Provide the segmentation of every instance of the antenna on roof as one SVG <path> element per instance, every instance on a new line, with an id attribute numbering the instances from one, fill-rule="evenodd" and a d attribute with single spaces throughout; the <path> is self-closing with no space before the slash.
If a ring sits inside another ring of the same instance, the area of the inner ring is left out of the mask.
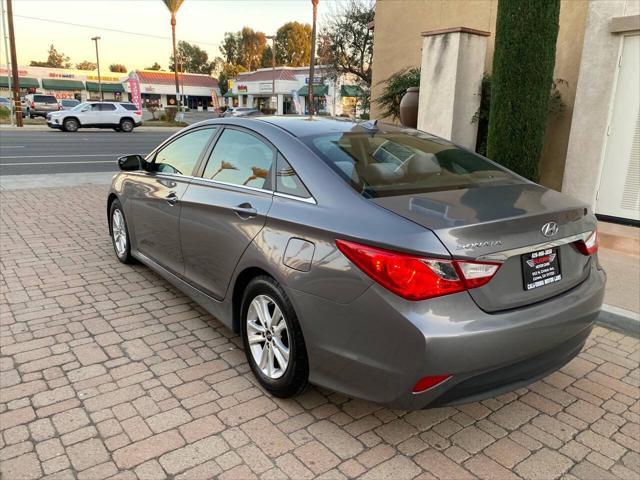
<path id="1" fill-rule="evenodd" d="M 368 130 L 378 130 L 377 123 L 378 125 L 378 119 L 372 119 L 374 120 L 370 120 L 360 123 L 359 126 Z"/>

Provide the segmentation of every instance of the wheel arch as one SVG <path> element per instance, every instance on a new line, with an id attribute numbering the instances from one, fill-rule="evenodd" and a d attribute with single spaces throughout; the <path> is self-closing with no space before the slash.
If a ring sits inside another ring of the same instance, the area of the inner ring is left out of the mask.
<path id="1" fill-rule="evenodd" d="M 237 275 L 233 286 L 231 303 L 232 311 L 232 329 L 235 333 L 239 334 L 241 331 L 240 311 L 243 294 L 248 284 L 255 278 L 261 276 L 267 276 L 277 281 L 273 275 L 259 267 L 252 266 L 246 268 Z"/>
<path id="2" fill-rule="evenodd" d="M 63 126 L 65 122 L 71 119 L 77 121 L 79 126 L 79 127 L 83 125 L 82 124 L 78 117 L 69 115 L 71 116 L 65 116 L 62 120 L 62 124 Z"/>
<path id="3" fill-rule="evenodd" d="M 110 237 L 112 233 L 111 222 L 111 217 L 110 213 L 111 207 L 114 201 L 118 199 L 118 197 L 115 193 L 111 192 L 108 197 L 107 204 L 107 220 L 109 233 Z"/>

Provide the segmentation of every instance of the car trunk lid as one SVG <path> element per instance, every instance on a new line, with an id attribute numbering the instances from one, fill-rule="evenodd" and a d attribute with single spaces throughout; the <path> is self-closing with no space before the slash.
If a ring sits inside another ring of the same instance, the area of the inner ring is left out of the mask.
<path id="1" fill-rule="evenodd" d="M 576 286 L 588 276 L 590 258 L 579 252 L 573 242 L 595 229 L 596 220 L 582 203 L 563 194 L 531 183 L 523 183 L 459 189 L 371 199 L 377 204 L 433 231 L 456 259 L 499 261 L 502 265 L 492 280 L 484 286 L 470 290 L 470 294 L 479 307 L 489 312 L 515 308 L 545 300 Z M 536 258 L 556 260 L 555 268 L 560 270 L 551 282 L 531 289 L 531 276 L 525 279 L 523 262 L 530 260 L 535 264 Z M 557 232 L 547 238 L 542 232 L 542 227 L 551 222 L 557 224 Z M 532 259 L 530 253 L 541 252 Z"/>

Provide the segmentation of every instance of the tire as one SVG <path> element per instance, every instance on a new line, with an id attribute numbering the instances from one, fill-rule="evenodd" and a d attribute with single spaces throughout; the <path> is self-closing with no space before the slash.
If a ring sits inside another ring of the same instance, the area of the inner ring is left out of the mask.
<path id="1" fill-rule="evenodd" d="M 132 120 L 128 119 L 122 119 L 120 123 L 120 128 L 122 132 L 128 133 L 132 132 L 135 126 Z"/>
<path id="2" fill-rule="evenodd" d="M 306 348 L 301 329 L 292 305 L 286 293 L 276 281 L 266 275 L 254 278 L 247 286 L 243 296 L 240 315 L 243 344 L 248 363 L 262 387 L 273 395 L 280 398 L 289 398 L 303 393 L 308 388 L 308 361 Z M 260 306 L 265 306 L 271 320 L 277 320 L 276 307 L 282 313 L 280 321 L 267 329 L 256 312 Z M 287 347 L 288 357 L 285 368 L 280 363 L 285 356 L 283 347 Z M 259 364 L 257 359 L 262 358 L 266 355 L 265 364 Z M 254 340 L 250 346 L 249 337 Z M 285 327 L 280 327 L 283 322 Z M 269 349 L 273 352 L 270 356 Z"/>
<path id="3" fill-rule="evenodd" d="M 64 120 L 63 125 L 63 130 L 66 132 L 76 132 L 79 128 L 79 121 L 73 118 L 69 118 Z"/>
<path id="4" fill-rule="evenodd" d="M 134 263 L 134 259 L 131 254 L 130 238 L 124 212 L 119 200 L 114 200 L 111 205 L 109 213 L 109 229 L 115 254 L 119 261 L 126 264 Z"/>

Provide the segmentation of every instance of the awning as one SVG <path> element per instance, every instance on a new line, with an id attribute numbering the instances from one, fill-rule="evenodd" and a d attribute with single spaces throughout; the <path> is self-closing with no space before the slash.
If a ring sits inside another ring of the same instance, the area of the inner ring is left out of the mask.
<path id="1" fill-rule="evenodd" d="M 85 89 L 83 81 L 72 80 L 54 79 L 42 79 L 42 84 L 44 89 L 53 90 L 69 90 L 73 91 Z"/>
<path id="2" fill-rule="evenodd" d="M 125 91 L 121 83 L 105 83 L 103 82 L 101 86 L 103 92 L 117 93 L 119 92 L 121 93 Z M 92 92 L 99 92 L 100 90 L 98 82 L 90 82 L 85 82 L 86 86 L 86 90 Z"/>
<path id="3" fill-rule="evenodd" d="M 364 96 L 364 92 L 360 86 L 356 85 L 342 85 L 340 92 L 341 97 L 360 97 Z"/>
<path id="4" fill-rule="evenodd" d="M 39 88 L 39 81 L 35 78 L 23 77 L 19 77 L 19 84 L 20 88 L 28 88 L 30 87 L 35 88 Z M 9 83 L 7 75 L 0 78 L 0 87 L 8 88 Z"/>
<path id="5" fill-rule="evenodd" d="M 316 96 L 324 96 L 328 94 L 328 86 L 326 85 L 314 85 L 313 90 L 313 95 Z M 298 94 L 301 96 L 308 96 L 308 85 L 305 85 L 298 90 Z"/>
<path id="6" fill-rule="evenodd" d="M 237 96 L 237 94 L 234 94 L 232 90 L 228 90 L 223 96 L 223 98 L 236 98 Z"/>

